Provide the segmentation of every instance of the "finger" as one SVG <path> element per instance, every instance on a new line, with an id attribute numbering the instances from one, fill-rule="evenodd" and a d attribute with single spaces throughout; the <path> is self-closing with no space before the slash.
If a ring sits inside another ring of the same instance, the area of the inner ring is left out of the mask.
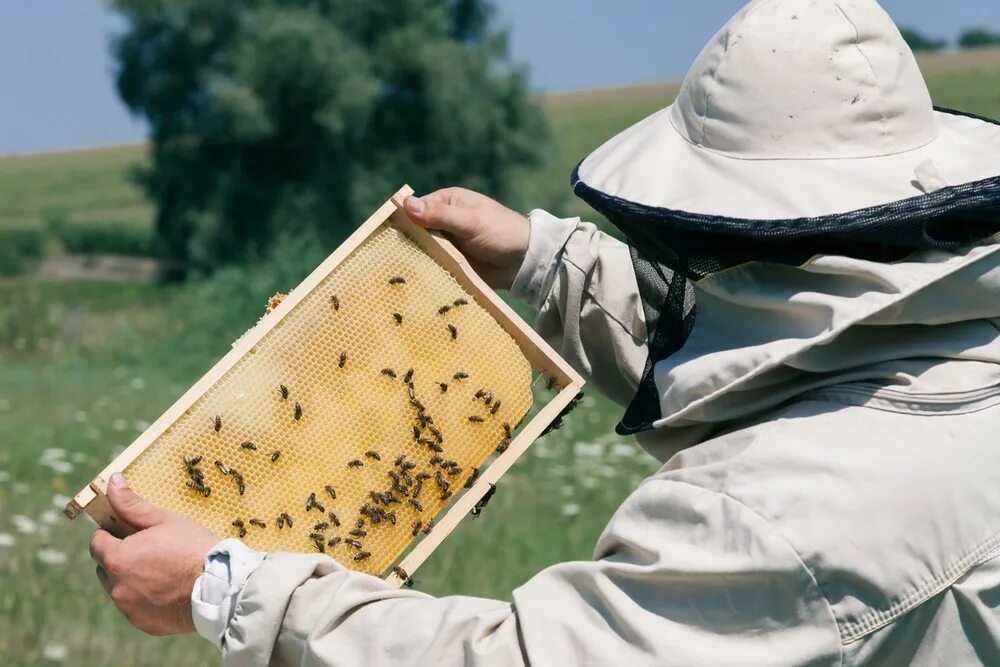
<path id="1" fill-rule="evenodd" d="M 105 565 L 109 556 L 113 550 L 117 549 L 121 541 L 103 529 L 97 529 L 93 534 L 90 541 L 90 554 L 93 560 L 101 566 Z"/>
<path id="2" fill-rule="evenodd" d="M 106 592 L 110 596 L 113 585 L 110 576 L 104 568 L 100 564 L 96 568 L 96 575 L 102 587 Z"/>
<path id="3" fill-rule="evenodd" d="M 407 197 L 404 203 L 408 214 L 419 224 L 427 228 L 446 232 L 458 238 L 465 239 L 475 236 L 480 230 L 480 213 L 473 208 L 462 207 L 452 202 L 453 197 L 445 196 L 436 196 L 438 192 L 424 197 Z"/>
<path id="4" fill-rule="evenodd" d="M 161 523 L 166 519 L 167 513 L 163 510 L 142 499 L 128 487 L 124 477 L 119 471 L 112 474 L 108 488 L 107 495 L 111 508 L 120 520 L 137 530 L 142 530 Z"/>

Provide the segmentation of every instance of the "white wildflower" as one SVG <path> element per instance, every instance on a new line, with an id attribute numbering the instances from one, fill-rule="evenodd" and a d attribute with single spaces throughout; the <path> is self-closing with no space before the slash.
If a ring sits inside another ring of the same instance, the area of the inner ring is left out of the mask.
<path id="1" fill-rule="evenodd" d="M 26 534 L 33 534 L 38 531 L 38 526 L 34 519 L 25 515 L 11 515 L 11 521 L 19 532 Z"/>
<path id="2" fill-rule="evenodd" d="M 31 489 L 30 485 L 26 483 L 21 482 L 17 482 L 12 485 L 12 489 L 13 493 L 19 495 L 23 495 L 29 493 Z"/>
<path id="3" fill-rule="evenodd" d="M 74 417 L 75 421 L 79 423 L 85 423 L 88 419 L 88 415 L 86 411 L 80 410 L 75 413 Z"/>
<path id="4" fill-rule="evenodd" d="M 6 471 L 0 470 L 0 483 L 4 483 L 9 482 L 11 478 L 10 473 Z"/>
<path id="5" fill-rule="evenodd" d="M 5 412 L 9 410 L 11 406 L 9 400 L 5 399 L 0 399 L 0 412 Z"/>
<path id="6" fill-rule="evenodd" d="M 41 651 L 44 658 L 50 661 L 62 662 L 66 660 L 69 652 L 67 646 L 63 644 L 46 644 Z"/>
<path id="7" fill-rule="evenodd" d="M 127 426 L 127 422 L 123 419 L 115 419 L 112 426 L 115 431 L 124 431 Z"/>
<path id="8" fill-rule="evenodd" d="M 69 474 L 74 468 L 73 464 L 67 461 L 59 460 L 55 460 L 44 463 L 55 472 L 61 474 Z"/>
<path id="9" fill-rule="evenodd" d="M 563 505 L 561 509 L 561 515 L 569 517 L 575 516 L 579 514 L 581 510 L 580 505 L 576 503 L 568 503 Z"/>
<path id="10" fill-rule="evenodd" d="M 143 378 L 139 377 L 133 377 L 131 380 L 130 385 L 133 390 L 142 390 L 145 386 L 145 382 Z"/>
<path id="11" fill-rule="evenodd" d="M 52 504 L 55 508 L 60 509 L 64 508 L 70 501 L 72 499 L 67 496 L 58 493 L 52 496 Z"/>
<path id="12" fill-rule="evenodd" d="M 133 424 L 134 430 L 141 432 L 145 431 L 149 427 L 149 423 L 145 421 L 140 420 L 136 420 Z"/>
<path id="13" fill-rule="evenodd" d="M 60 513 L 53 509 L 47 509 L 39 515 L 39 521 L 44 524 L 55 525 L 62 522 L 62 518 Z"/>
<path id="14" fill-rule="evenodd" d="M 11 547 L 15 545 L 16 541 L 13 535 L 8 533 L 0 533 L 0 548 Z"/>
<path id="15" fill-rule="evenodd" d="M 120 379 L 124 379 L 128 374 L 128 368 L 123 366 L 119 366 L 114 369 L 113 373 L 114 377 Z"/>
<path id="16" fill-rule="evenodd" d="M 60 565 L 66 563 L 68 559 L 65 553 L 51 548 L 43 548 L 36 551 L 35 555 L 39 560 L 48 565 Z"/>
<path id="17" fill-rule="evenodd" d="M 87 427 L 84 432 L 85 437 L 90 440 L 94 441 L 99 440 L 101 436 L 101 432 L 99 429 L 92 427 Z M 77 454 L 73 456 L 76 461 L 76 457 L 81 455 Z"/>
<path id="18" fill-rule="evenodd" d="M 574 455 L 578 457 L 601 457 L 604 453 L 604 447 L 600 443 L 592 442 L 582 442 L 574 444 Z"/>
<path id="19" fill-rule="evenodd" d="M 42 462 L 46 461 L 59 460 L 64 458 L 66 454 L 66 450 L 59 448 L 48 448 L 42 451 Z"/>
<path id="20" fill-rule="evenodd" d="M 620 457 L 631 457 L 636 454 L 636 450 L 635 446 L 625 443 L 619 442 L 612 445 L 610 452 L 613 456 Z"/>

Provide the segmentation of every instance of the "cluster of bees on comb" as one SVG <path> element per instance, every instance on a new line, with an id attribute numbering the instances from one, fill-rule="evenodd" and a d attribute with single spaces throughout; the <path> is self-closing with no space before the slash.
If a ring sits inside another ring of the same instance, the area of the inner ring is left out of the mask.
<path id="1" fill-rule="evenodd" d="M 414 380 L 415 369 L 371 368 L 385 382 L 398 383 L 408 405 L 412 439 L 418 451 L 426 451 L 426 458 L 412 452 L 389 452 L 370 449 L 342 464 L 350 471 L 365 471 L 370 479 L 383 479 L 372 484 L 362 504 L 352 507 L 339 506 L 337 489 L 330 484 L 312 490 L 303 489 L 304 497 L 299 507 L 287 507 L 271 516 L 235 516 L 230 524 L 236 537 L 243 538 L 252 530 L 289 530 L 301 521 L 295 535 L 311 526 L 305 538 L 309 547 L 320 553 L 330 553 L 340 560 L 366 561 L 372 556 L 365 539 L 385 530 L 407 530 L 412 537 L 429 534 L 434 526 L 433 513 L 460 488 L 471 488 L 480 476 L 479 467 L 465 467 L 449 456 L 447 437 L 418 393 Z M 472 396 L 472 405 L 466 418 L 469 424 L 496 429 L 496 451 L 502 453 L 510 446 L 514 426 L 503 420 L 501 399 L 488 387 L 479 387 Z M 185 483 L 190 493 L 209 498 L 213 491 L 201 466 L 203 455 L 184 455 L 182 462 L 188 478 Z M 286 405 L 293 420 L 309 423 L 309 400 L 299 398 L 286 384 L 279 384 L 274 391 L 279 405 Z M 234 484 L 240 497 L 248 492 L 246 480 L 233 463 L 217 460 L 208 469 L 214 477 L 212 484 Z M 474 380 L 465 370 L 456 370 L 447 377 L 438 377 L 424 386 L 442 394 L 461 386 L 471 392 Z M 459 329 L 445 319 L 451 311 L 470 305 L 466 298 L 457 298 L 437 308 L 437 314 L 445 320 L 440 333 L 447 340 L 458 340 Z M 236 451 L 268 457 L 272 465 L 280 465 L 281 452 L 244 440 Z M 224 437 L 226 424 L 223 415 L 216 415 L 207 426 Z M 471 513 L 478 516 L 494 493 L 495 485 L 491 486 Z M 343 369 L 351 363 L 351 355 L 345 350 L 334 356 L 337 368 Z M 405 289 L 406 278 L 397 275 L 387 279 L 390 288 Z M 394 311 L 391 322 L 395 326 L 404 326 L 404 314 Z M 342 308 L 341 299 L 334 294 L 328 301 L 334 312 Z M 399 567 L 393 569 L 404 582 L 411 583 L 409 576 Z M 549 388 L 556 382 L 551 378 Z"/>

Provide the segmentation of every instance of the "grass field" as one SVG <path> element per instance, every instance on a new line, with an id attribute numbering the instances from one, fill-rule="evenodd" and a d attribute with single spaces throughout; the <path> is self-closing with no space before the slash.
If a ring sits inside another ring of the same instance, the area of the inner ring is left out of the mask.
<path id="1" fill-rule="evenodd" d="M 140 635 L 115 614 L 94 578 L 86 546 L 90 528 L 85 519 L 68 524 L 58 513 L 67 496 L 86 483 L 103 464 L 136 436 L 220 356 L 243 325 L 253 322 L 271 289 L 294 285 L 295 275 L 226 276 L 207 285 L 170 290 L 150 285 L 95 283 L 45 283 L 22 280 L 0 283 L 0 665 L 189 665 L 214 663 L 213 650 L 194 636 L 157 641 Z M 611 432 L 618 410 L 591 395 L 564 429 L 537 443 L 505 480 L 482 519 L 467 521 L 417 574 L 418 588 L 436 594 L 465 594 L 504 597 L 535 572 L 558 561 L 587 558 L 609 515 L 640 479 L 657 468 L 657 463 Z M 134 226 L 149 225 L 151 210 L 127 176 L 143 158 L 142 147 L 0 159 L 0 226 L 38 225 L 59 214 L 71 222 L 101 221 Z M 670 100 L 669 86 L 589 93 L 546 100 L 555 136 L 550 161 L 528 181 L 528 198 L 568 214 L 586 211 L 564 195 L 571 166 L 585 153 L 616 132 Z M 1000 67 L 979 69 L 975 66 L 928 75 L 936 103 L 1000 117 Z"/>

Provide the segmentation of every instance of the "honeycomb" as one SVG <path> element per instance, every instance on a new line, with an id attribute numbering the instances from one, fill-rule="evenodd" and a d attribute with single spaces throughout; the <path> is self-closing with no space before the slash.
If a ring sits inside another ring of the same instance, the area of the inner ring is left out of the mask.
<path id="1" fill-rule="evenodd" d="M 224 536 L 238 536 L 259 550 L 313 552 L 321 549 L 347 567 L 373 574 L 383 573 L 422 532 L 413 535 L 415 521 L 425 526 L 450 500 L 441 479 L 456 498 L 475 468 L 483 464 L 532 406 L 532 368 L 513 339 L 456 279 L 400 230 L 387 222 L 377 229 L 124 470 L 132 488 L 152 502 L 191 518 Z M 418 497 L 412 498 L 419 473 L 423 477 Z M 277 526 L 282 512 L 292 522 Z M 184 457 L 202 457 L 190 467 Z"/>

